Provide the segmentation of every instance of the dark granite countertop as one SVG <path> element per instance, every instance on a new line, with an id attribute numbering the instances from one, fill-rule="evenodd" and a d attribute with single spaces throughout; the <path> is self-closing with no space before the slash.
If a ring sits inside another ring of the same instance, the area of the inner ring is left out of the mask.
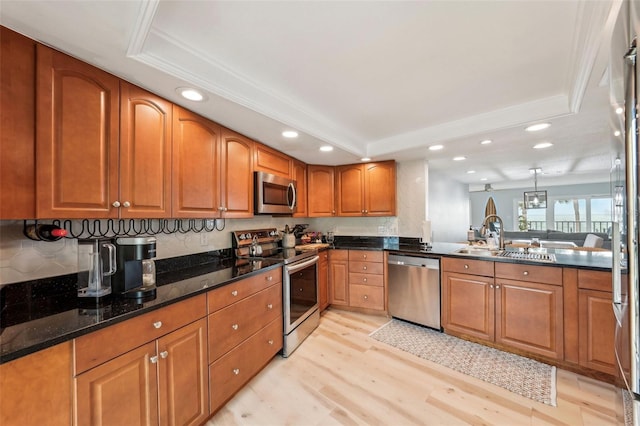
<path id="1" fill-rule="evenodd" d="M 114 297 L 98 306 L 80 305 L 75 295 L 75 286 L 73 291 L 54 295 L 46 295 L 46 301 L 33 297 L 33 288 L 2 288 L 3 308 L 0 329 L 0 364 L 134 317 L 211 290 L 271 269 L 282 267 L 282 261 L 264 259 L 256 261 L 245 259 L 227 259 L 157 274 L 157 295 L 153 300 L 141 301 Z M 14 294 L 23 291 L 29 292 L 29 300 L 25 303 L 11 304 L 18 297 Z M 32 315 L 25 315 L 25 311 L 38 311 Z"/>

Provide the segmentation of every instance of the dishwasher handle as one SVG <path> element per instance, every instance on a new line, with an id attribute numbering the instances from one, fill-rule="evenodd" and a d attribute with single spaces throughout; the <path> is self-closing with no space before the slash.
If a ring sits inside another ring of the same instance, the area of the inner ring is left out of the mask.
<path id="1" fill-rule="evenodd" d="M 426 257 L 404 256 L 396 255 L 388 255 L 388 265 L 423 267 L 429 269 L 433 269 L 440 270 L 440 258 Z"/>

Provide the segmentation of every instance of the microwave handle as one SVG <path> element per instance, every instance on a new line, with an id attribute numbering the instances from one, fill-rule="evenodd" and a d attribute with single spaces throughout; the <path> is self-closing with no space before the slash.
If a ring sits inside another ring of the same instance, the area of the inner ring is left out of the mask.
<path id="1" fill-rule="evenodd" d="M 288 184 L 288 192 L 287 197 L 289 201 L 288 193 L 290 192 L 292 195 L 291 202 L 288 206 L 290 210 L 294 210 L 296 206 L 296 190 L 295 186 L 293 182 L 292 182 Z"/>

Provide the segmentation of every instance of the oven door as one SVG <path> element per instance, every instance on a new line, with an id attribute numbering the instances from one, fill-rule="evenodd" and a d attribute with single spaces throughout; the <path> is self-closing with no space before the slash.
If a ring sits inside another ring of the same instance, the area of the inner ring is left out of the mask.
<path id="1" fill-rule="evenodd" d="M 319 255 L 312 258 L 284 266 L 283 295 L 284 333 L 288 334 L 318 309 L 318 264 Z"/>

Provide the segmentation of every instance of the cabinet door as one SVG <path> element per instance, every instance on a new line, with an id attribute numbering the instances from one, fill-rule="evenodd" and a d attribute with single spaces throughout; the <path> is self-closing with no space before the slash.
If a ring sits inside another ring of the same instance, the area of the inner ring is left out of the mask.
<path id="1" fill-rule="evenodd" d="M 158 388 L 156 362 L 157 364 L 155 342 L 152 342 L 131 351 L 109 361 L 76 377 L 77 425 L 111 425 L 115 426 L 128 425 L 158 425 Z"/>
<path id="2" fill-rule="evenodd" d="M 307 193 L 307 165 L 299 161 L 294 161 L 292 177 L 296 182 L 296 194 L 297 198 L 296 203 L 296 208 L 293 217 L 307 217 L 308 211 L 307 204 L 308 200 Z"/>
<path id="3" fill-rule="evenodd" d="M 556 359 L 563 359 L 563 309 L 562 286 L 496 279 L 496 334 L 495 341 L 499 343 Z"/>
<path id="4" fill-rule="evenodd" d="M 334 206 L 335 201 L 334 180 L 334 168 L 330 166 L 325 166 L 309 165 L 307 169 L 308 185 L 308 199 L 307 203 L 309 212 L 308 217 L 326 217 L 335 216 L 336 212 Z"/>
<path id="5" fill-rule="evenodd" d="M 615 317 L 611 306 L 612 296 L 610 292 L 579 289 L 579 353 L 580 365 L 613 375 L 617 374 L 615 351 Z"/>
<path id="6" fill-rule="evenodd" d="M 318 286 L 319 308 L 321 312 L 328 307 L 329 303 L 329 271 L 328 252 L 324 251 L 319 254 L 320 258 L 318 265 Z"/>
<path id="7" fill-rule="evenodd" d="M 71 342 L 66 342 L 0 365 L 0 425 L 72 425 L 72 357 Z"/>
<path id="8" fill-rule="evenodd" d="M 291 177 L 291 173 L 292 159 L 286 155 L 269 147 L 259 143 L 256 143 L 255 148 L 255 152 L 254 171 L 261 171 L 289 178 Z"/>
<path id="9" fill-rule="evenodd" d="M 94 67 L 39 44 L 37 50 L 37 116 L 36 128 L 37 164 L 37 218 L 117 218 L 119 213 L 118 208 L 112 207 L 112 203 L 118 200 L 119 94 L 119 79 Z"/>
<path id="10" fill-rule="evenodd" d="M 34 41 L 4 27 L 0 27 L 0 121 L 2 128 L 0 132 L 0 219 L 22 219 L 35 217 L 35 196 L 36 192 L 35 177 L 35 75 L 36 45 Z"/>
<path id="11" fill-rule="evenodd" d="M 254 143 L 249 139 L 223 128 L 221 143 L 221 205 L 223 209 L 222 216 L 228 218 L 253 218 L 254 203 L 253 194 L 253 172 L 252 160 Z"/>
<path id="12" fill-rule="evenodd" d="M 157 342 L 159 385 L 160 425 L 200 425 L 206 420 L 209 414 L 209 404 L 206 337 L 207 329 L 206 320 L 202 319 L 160 338 Z"/>
<path id="13" fill-rule="evenodd" d="M 199 218 L 216 217 L 220 215 L 221 204 L 220 191 L 220 126 L 184 109 L 174 105 L 173 114 L 173 149 L 172 180 L 172 211 L 174 217 L 194 217 Z"/>
<path id="14" fill-rule="evenodd" d="M 336 208 L 338 216 L 361 216 L 365 215 L 364 197 L 364 170 L 362 165 L 359 164 L 355 165 L 349 165 L 337 167 L 335 172 L 336 188 Z"/>
<path id="15" fill-rule="evenodd" d="M 478 276 L 445 272 L 443 276 L 442 311 L 443 328 L 448 332 L 462 334 L 490 341 L 494 340 L 495 320 L 493 278 L 489 277 Z"/>
<path id="16" fill-rule="evenodd" d="M 122 82 L 121 86 L 120 133 L 120 216 L 131 218 L 162 218 L 171 217 L 171 182 L 172 104 L 165 100 L 126 82 Z"/>
<path id="17" fill-rule="evenodd" d="M 348 279 L 349 275 L 348 260 L 348 250 L 332 250 L 329 256 L 329 300 L 330 304 L 341 305 L 349 305 L 349 286 Z"/>
<path id="18" fill-rule="evenodd" d="M 396 216 L 396 165 L 394 161 L 389 162 L 371 163 L 363 165 L 364 173 L 364 209 L 367 216 Z"/>

